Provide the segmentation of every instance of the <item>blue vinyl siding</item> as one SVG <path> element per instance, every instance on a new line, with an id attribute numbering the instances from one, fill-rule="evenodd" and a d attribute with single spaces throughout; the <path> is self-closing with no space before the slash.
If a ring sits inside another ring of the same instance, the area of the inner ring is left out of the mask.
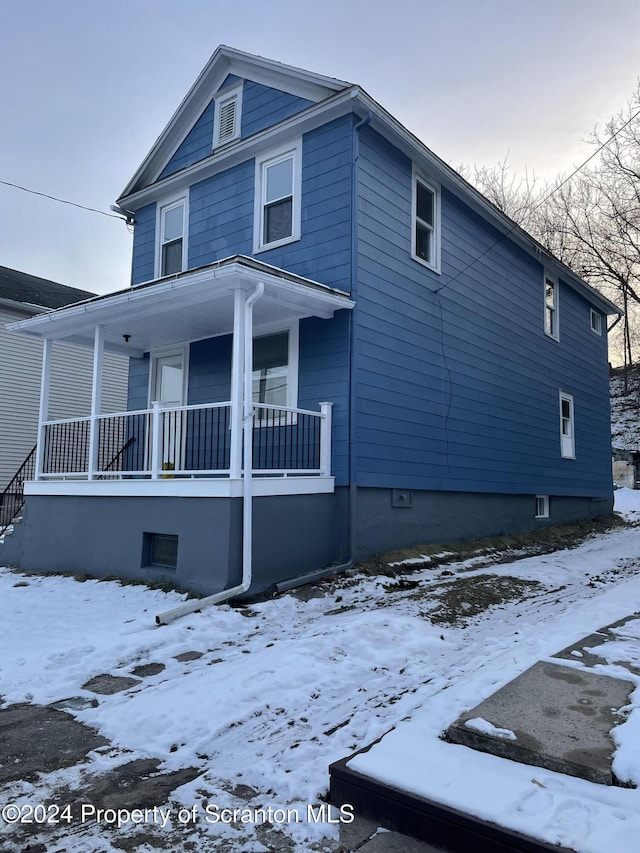
<path id="1" fill-rule="evenodd" d="M 313 105 L 313 102 L 290 94 L 246 79 L 243 88 L 242 120 L 241 125 L 241 138 L 245 138 L 268 128 Z"/>
<path id="2" fill-rule="evenodd" d="M 345 291 L 350 291 L 351 233 L 351 116 L 333 121 L 303 136 L 302 177 L 302 208 L 301 239 L 281 247 L 260 252 L 257 256 L 260 260 Z"/>
<path id="3" fill-rule="evenodd" d="M 171 158 L 159 176 L 159 180 L 164 178 L 212 154 L 214 114 L 214 101 L 212 100 L 204 111 Z"/>
<path id="4" fill-rule="evenodd" d="M 231 392 L 231 366 L 232 336 L 228 335 L 204 340 L 192 343 L 190 349 L 187 405 L 193 405 L 229 401 Z"/>
<path id="5" fill-rule="evenodd" d="M 334 121 L 302 137 L 302 210 L 301 239 L 276 249 L 261 252 L 256 256 L 265 262 L 344 290 L 350 289 L 351 200 L 351 118 Z M 255 180 L 255 160 L 251 159 L 192 186 L 190 191 L 189 268 L 195 268 L 237 253 L 248 255 L 252 254 Z"/>
<path id="6" fill-rule="evenodd" d="M 195 268 L 235 254 L 251 255 L 253 239 L 253 215 L 255 168 L 254 160 L 252 159 L 217 174 L 192 186 L 190 192 L 188 262 L 189 268 Z"/>
<path id="7" fill-rule="evenodd" d="M 358 343 L 357 347 L 358 481 L 359 485 L 486 492 L 605 496 L 610 492 L 606 342 L 589 331 L 589 304 L 561 281 L 560 285 L 560 342 L 543 335 L 543 267 L 507 239 L 494 244 L 500 235 L 446 190 L 442 192 L 442 275 L 437 275 L 411 259 L 411 162 L 368 129 L 362 132 L 359 165 Z M 560 459 L 559 389 L 575 395 L 576 461 Z"/>
<path id="8" fill-rule="evenodd" d="M 291 95 L 285 92 L 247 80 L 243 84 L 242 104 L 241 140 L 274 125 L 312 105 L 311 101 Z M 212 154 L 215 101 L 212 99 L 160 174 L 159 180 L 193 164 Z M 219 92 L 239 82 L 239 78 L 229 74 Z"/>
<path id="9" fill-rule="evenodd" d="M 153 279 L 155 272 L 155 241 L 156 219 L 156 204 L 153 203 L 138 209 L 135 213 L 135 219 L 132 262 L 132 284 L 136 285 Z"/>
<path id="10" fill-rule="evenodd" d="M 149 373 L 149 355 L 145 354 L 142 358 L 129 358 L 129 371 L 128 394 L 127 410 L 130 411 L 146 409 L 148 405 Z"/>

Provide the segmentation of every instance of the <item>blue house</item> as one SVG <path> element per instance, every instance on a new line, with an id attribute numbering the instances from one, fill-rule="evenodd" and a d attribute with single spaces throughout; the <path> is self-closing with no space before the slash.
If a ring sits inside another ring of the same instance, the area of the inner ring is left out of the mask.
<path id="1" fill-rule="evenodd" d="M 221 597 L 291 581 L 374 553 L 419 543 L 507 533 L 611 512 L 612 489 L 606 317 L 620 312 L 519 228 L 409 132 L 360 87 L 222 46 L 215 53 L 121 195 L 117 208 L 135 227 L 131 288 L 13 324 L 13 329 L 45 339 L 36 480 L 26 486 L 27 514 L 0 558 L 28 569 L 88 571 L 96 575 L 172 579 L 176 584 Z M 49 420 L 47 394 L 51 356 L 58 340 L 92 347 L 94 362 L 92 411 L 86 419 Z M 130 357 L 128 411 L 106 414 L 100 412 L 103 352 L 123 352 Z"/>

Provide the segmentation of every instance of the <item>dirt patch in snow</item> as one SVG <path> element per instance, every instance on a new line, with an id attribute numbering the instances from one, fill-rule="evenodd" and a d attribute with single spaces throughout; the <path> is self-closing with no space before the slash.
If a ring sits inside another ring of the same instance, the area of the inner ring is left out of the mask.
<path id="1" fill-rule="evenodd" d="M 468 619 L 481 613 L 492 607 L 499 606 L 514 600 L 525 600 L 535 594 L 546 589 L 539 581 L 506 576 L 483 575 L 478 577 L 459 577 L 453 581 L 437 586 L 430 586 L 427 593 L 432 607 L 424 614 L 434 625 L 464 626 Z"/>

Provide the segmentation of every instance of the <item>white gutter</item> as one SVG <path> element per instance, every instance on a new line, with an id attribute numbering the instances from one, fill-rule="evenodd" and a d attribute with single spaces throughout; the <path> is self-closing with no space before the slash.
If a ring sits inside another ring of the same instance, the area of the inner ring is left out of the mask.
<path id="1" fill-rule="evenodd" d="M 190 613 L 201 610 L 211 605 L 220 603 L 248 591 L 252 581 L 252 522 L 253 496 L 252 490 L 253 480 L 252 457 L 253 409 L 252 396 L 253 350 L 253 305 L 264 293 L 264 284 L 259 281 L 254 292 L 249 296 L 244 305 L 244 430 L 243 512 L 242 581 L 240 585 L 201 599 L 194 599 L 176 608 L 157 615 L 155 619 L 157 625 L 163 625 Z"/>

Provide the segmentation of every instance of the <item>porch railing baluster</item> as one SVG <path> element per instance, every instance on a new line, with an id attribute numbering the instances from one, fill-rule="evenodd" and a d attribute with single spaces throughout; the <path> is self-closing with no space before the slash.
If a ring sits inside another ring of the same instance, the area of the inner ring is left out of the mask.
<path id="1" fill-rule="evenodd" d="M 95 476 L 100 479 L 139 477 L 157 479 L 191 476 L 229 477 L 231 463 L 230 402 L 183 406 L 168 406 L 158 403 L 148 410 L 105 414 L 97 417 L 95 431 L 97 447 Z M 319 412 L 256 403 L 252 436 L 252 453 L 255 476 L 329 475 L 330 471 L 331 440 L 331 404 L 323 403 Z M 45 422 L 42 428 L 42 478 L 87 478 L 90 464 L 91 418 L 85 417 Z"/>

